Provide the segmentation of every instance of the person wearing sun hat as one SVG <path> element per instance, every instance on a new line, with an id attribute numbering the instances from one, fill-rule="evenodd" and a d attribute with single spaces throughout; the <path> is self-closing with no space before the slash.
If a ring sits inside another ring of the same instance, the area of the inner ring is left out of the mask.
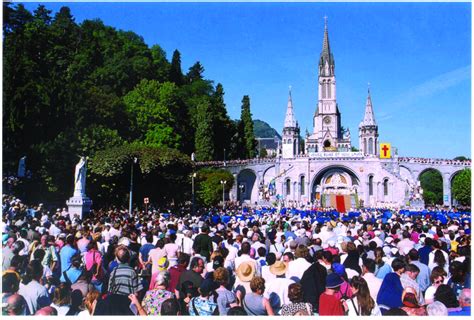
<path id="1" fill-rule="evenodd" d="M 236 271 L 237 277 L 234 286 L 234 291 L 241 302 L 245 294 L 251 292 L 250 286 L 250 282 L 253 278 L 255 276 L 256 272 L 255 264 L 247 261 L 243 261 L 239 266 Z"/>
<path id="2" fill-rule="evenodd" d="M 327 275 L 326 280 L 326 290 L 320 295 L 319 302 L 319 315 L 324 316 L 330 316 L 336 315 L 344 316 L 346 308 L 341 300 L 337 298 L 335 294 L 339 291 L 340 287 L 343 283 L 343 281 L 340 276 L 333 272 Z"/>
<path id="3" fill-rule="evenodd" d="M 287 265 L 282 261 L 276 261 L 269 269 L 272 274 L 276 276 L 276 278 L 269 280 L 265 287 L 264 297 L 268 299 L 271 305 L 274 312 L 278 314 L 283 305 L 292 303 L 291 302 L 288 297 L 288 286 L 296 282 L 292 279 L 286 278 L 285 275 L 287 271 Z"/>

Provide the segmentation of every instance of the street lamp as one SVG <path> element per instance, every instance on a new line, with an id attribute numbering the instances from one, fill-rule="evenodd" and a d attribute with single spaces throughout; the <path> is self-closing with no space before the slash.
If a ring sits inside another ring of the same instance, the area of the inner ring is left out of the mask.
<path id="1" fill-rule="evenodd" d="M 223 203 L 223 211 L 225 208 L 225 184 L 228 182 L 225 180 L 221 180 L 220 182 L 222 185 L 223 189 L 222 193 Z"/>
<path id="2" fill-rule="evenodd" d="M 192 177 L 192 214 L 194 217 L 195 209 L 195 197 L 194 184 L 194 180 L 197 174 L 195 173 L 193 173 L 191 177 Z"/>
<path id="3" fill-rule="evenodd" d="M 130 189 L 129 206 L 129 211 L 130 217 L 132 214 L 132 207 L 133 189 L 133 174 L 134 164 L 136 164 L 138 159 L 136 158 L 138 157 L 134 157 L 134 158 L 131 164 L 131 172 Z"/>

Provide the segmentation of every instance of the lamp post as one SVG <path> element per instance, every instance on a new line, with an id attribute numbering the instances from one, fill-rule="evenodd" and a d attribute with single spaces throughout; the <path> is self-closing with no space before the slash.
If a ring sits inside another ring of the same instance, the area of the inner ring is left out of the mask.
<path id="1" fill-rule="evenodd" d="M 194 184 L 194 180 L 196 176 L 196 173 L 193 173 L 191 177 L 192 177 L 192 214 L 194 217 L 195 209 L 195 197 Z"/>
<path id="2" fill-rule="evenodd" d="M 134 164 L 136 164 L 138 159 L 135 156 L 131 164 L 131 172 L 130 189 L 129 206 L 129 211 L 130 217 L 132 214 L 132 208 L 133 190 L 133 174 Z"/>
<path id="3" fill-rule="evenodd" d="M 223 211 L 225 208 L 225 185 L 227 181 L 225 180 L 221 180 L 220 182 L 222 185 L 223 191 L 222 191 L 223 207 Z"/>

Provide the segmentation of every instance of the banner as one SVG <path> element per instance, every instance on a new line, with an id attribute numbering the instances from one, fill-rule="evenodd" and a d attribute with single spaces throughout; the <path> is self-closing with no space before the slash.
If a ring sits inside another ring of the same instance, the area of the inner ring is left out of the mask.
<path id="1" fill-rule="evenodd" d="M 388 143 L 381 143 L 380 146 L 380 158 L 383 159 L 387 159 L 391 158 L 391 145 Z"/>

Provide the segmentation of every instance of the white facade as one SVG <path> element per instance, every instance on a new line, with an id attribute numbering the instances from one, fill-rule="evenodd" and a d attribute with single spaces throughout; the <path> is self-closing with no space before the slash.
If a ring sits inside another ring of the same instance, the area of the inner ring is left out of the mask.
<path id="1" fill-rule="evenodd" d="M 351 138 L 349 130 L 342 130 L 340 114 L 336 98 L 335 62 L 330 50 L 327 26 L 325 26 L 323 45 L 319 66 L 318 87 L 318 99 L 312 133 L 307 135 L 305 141 L 305 153 L 301 154 L 299 148 L 299 127 L 293 111 L 293 104 L 290 91 L 282 136 L 281 156 L 271 159 L 248 160 L 245 164 L 228 162 L 226 169 L 232 172 L 236 182 L 230 193 L 230 199 L 253 204 L 269 204 L 282 199 L 286 205 L 299 205 L 311 203 L 325 207 L 336 207 L 342 203 L 346 210 L 360 206 L 381 207 L 404 207 L 420 201 L 419 177 L 425 170 L 434 169 L 440 171 L 443 177 L 444 205 L 451 206 L 451 181 L 457 173 L 470 166 L 470 162 L 460 162 L 438 161 L 434 159 L 424 159 L 417 161 L 403 158 L 399 159 L 396 151 L 392 151 L 392 159 L 380 159 L 378 154 L 379 142 L 378 127 L 375 119 L 370 90 L 368 94 L 363 119 L 359 125 L 359 152 L 352 152 Z"/>

